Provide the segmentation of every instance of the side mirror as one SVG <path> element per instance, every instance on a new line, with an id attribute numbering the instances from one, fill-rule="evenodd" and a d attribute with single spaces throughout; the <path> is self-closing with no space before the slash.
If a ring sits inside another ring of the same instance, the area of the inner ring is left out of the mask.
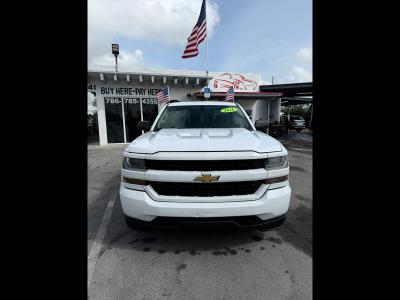
<path id="1" fill-rule="evenodd" d="M 150 130 L 151 126 L 150 122 L 148 121 L 139 121 L 137 124 L 137 128 L 142 130 L 146 131 Z"/>
<path id="2" fill-rule="evenodd" d="M 256 130 L 257 129 L 261 129 L 266 128 L 268 127 L 267 120 L 257 120 L 255 123 Z"/>

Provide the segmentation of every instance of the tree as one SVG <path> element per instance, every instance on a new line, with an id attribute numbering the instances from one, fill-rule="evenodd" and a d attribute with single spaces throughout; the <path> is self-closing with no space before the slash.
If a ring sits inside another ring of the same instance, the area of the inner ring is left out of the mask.
<path id="1" fill-rule="evenodd" d="M 97 103 L 95 95 L 91 92 L 88 92 L 88 106 L 90 106 L 97 107 Z"/>

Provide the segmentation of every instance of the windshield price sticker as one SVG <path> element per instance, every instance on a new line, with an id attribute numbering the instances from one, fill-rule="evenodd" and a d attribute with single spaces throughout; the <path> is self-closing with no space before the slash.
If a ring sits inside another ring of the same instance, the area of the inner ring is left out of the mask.
<path id="1" fill-rule="evenodd" d="M 220 110 L 220 112 L 225 113 L 229 113 L 237 111 L 238 109 L 234 107 L 227 107 L 229 108 L 224 108 Z"/>

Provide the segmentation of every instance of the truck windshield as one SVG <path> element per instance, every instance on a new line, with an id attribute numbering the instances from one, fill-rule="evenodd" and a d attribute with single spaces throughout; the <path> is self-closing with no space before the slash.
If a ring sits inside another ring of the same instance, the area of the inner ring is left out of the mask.
<path id="1" fill-rule="evenodd" d="M 163 112 L 154 129 L 156 131 L 169 128 L 187 129 L 192 128 L 244 128 L 253 131 L 253 129 L 240 108 L 235 106 L 219 105 L 189 105 L 185 106 L 168 106 Z"/>

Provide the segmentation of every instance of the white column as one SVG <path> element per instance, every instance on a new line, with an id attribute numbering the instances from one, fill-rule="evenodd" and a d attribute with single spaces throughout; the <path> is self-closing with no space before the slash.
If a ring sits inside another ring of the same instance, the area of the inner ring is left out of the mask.
<path id="1" fill-rule="evenodd" d="M 268 108 L 267 123 L 268 127 L 267 128 L 267 134 L 269 134 L 269 129 L 270 123 L 269 125 L 270 121 L 270 101 L 268 98 L 267 102 L 268 100 Z"/>
<path id="2" fill-rule="evenodd" d="M 122 111 L 123 125 L 123 129 L 124 139 L 124 143 L 127 143 L 126 134 L 125 118 L 124 109 L 124 103 L 122 99 L 124 98 L 122 96 L 121 98 Z"/>
<path id="3" fill-rule="evenodd" d="M 143 121 L 143 109 L 142 102 L 142 98 L 140 98 L 140 107 L 141 121 Z M 144 130 L 142 130 L 142 134 L 144 134 Z"/>
<path id="4" fill-rule="evenodd" d="M 106 121 L 105 111 L 104 96 L 97 94 L 96 93 L 97 109 L 98 118 L 99 134 L 99 141 L 100 145 L 106 145 L 108 142 L 107 136 Z"/>
<path id="5" fill-rule="evenodd" d="M 280 123 L 281 117 L 281 112 L 282 108 L 281 103 L 281 98 L 277 98 L 279 99 L 278 107 L 279 111 L 278 117 L 279 119 L 279 123 L 281 126 L 281 121 Z"/>

